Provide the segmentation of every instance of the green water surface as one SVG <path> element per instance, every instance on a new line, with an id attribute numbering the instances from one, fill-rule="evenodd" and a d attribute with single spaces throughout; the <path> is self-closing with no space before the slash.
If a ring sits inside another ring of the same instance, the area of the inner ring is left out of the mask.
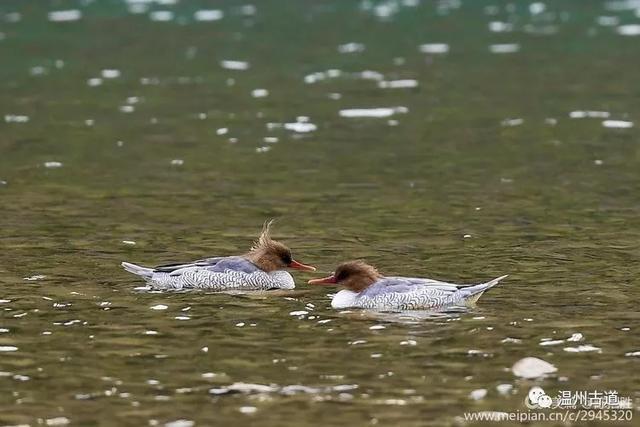
<path id="1" fill-rule="evenodd" d="M 567 1 L 372 1 L 147 1 L 2 1 L 0 9 L 0 425 L 144 426 L 148 425 L 377 426 L 466 425 L 464 411 L 525 411 L 524 398 L 534 384 L 553 396 L 562 390 L 617 390 L 621 396 L 640 398 L 638 289 L 640 270 L 640 35 L 626 35 L 640 24 L 640 7 L 632 2 Z M 135 289 L 144 284 L 119 268 L 123 260 L 149 265 L 245 252 L 268 218 L 277 218 L 273 235 L 289 245 L 298 260 L 318 266 L 318 274 L 296 273 L 297 290 L 290 294 L 226 295 L 201 292 L 155 293 Z M 330 273 L 338 262 L 362 257 L 388 275 L 413 275 L 469 284 L 510 274 L 470 311 L 429 317 L 341 313 L 329 307 L 333 288 L 307 287 L 306 280 Z M 558 372 L 537 381 L 518 379 L 511 371 L 512 364 L 529 355 L 556 365 Z M 391 108 L 389 117 L 343 117 L 341 110 Z M 271 386 L 270 391 L 215 394 L 235 383 Z M 80 19 L 58 23 L 50 11 L 78 10 Z M 198 22 L 196 11 L 221 10 L 222 19 Z M 563 340 L 579 333 L 582 341 L 540 345 L 546 340 Z M 396 80 L 415 80 L 409 88 L 385 88 Z M 427 44 L 447 44 L 446 53 L 429 53 Z M 506 44 L 514 53 L 493 53 L 490 46 Z M 478 388 L 488 391 L 480 401 L 469 397 Z M 495 388 L 502 383 L 513 387 L 503 395 Z"/>

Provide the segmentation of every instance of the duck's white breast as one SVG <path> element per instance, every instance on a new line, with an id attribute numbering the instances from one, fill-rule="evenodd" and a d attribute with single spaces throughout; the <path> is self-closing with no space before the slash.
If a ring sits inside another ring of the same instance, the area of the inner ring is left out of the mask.
<path id="1" fill-rule="evenodd" d="M 332 307 L 336 309 L 347 308 L 356 306 L 355 302 L 358 295 L 358 293 L 348 290 L 340 290 L 333 298 L 331 304 Z"/>

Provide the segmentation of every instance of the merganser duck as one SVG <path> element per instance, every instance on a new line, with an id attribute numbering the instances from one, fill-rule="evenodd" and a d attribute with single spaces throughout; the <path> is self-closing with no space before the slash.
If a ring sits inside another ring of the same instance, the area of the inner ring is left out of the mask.
<path id="1" fill-rule="evenodd" d="M 270 237 L 270 226 L 272 222 L 266 222 L 261 234 L 248 253 L 239 256 L 217 257 L 202 259 L 188 263 L 164 265 L 153 268 L 149 268 L 122 261 L 122 266 L 126 271 L 142 277 L 152 288 L 169 290 L 192 289 L 207 289 L 216 291 L 243 290 L 294 289 L 295 285 L 292 275 L 282 269 L 288 268 L 306 271 L 316 271 L 315 267 L 303 264 L 293 259 L 290 248 Z"/>
<path id="2" fill-rule="evenodd" d="M 382 275 L 372 266 L 360 261 L 350 261 L 339 265 L 331 276 L 323 278 L 308 280 L 310 285 L 341 285 L 347 288 L 338 292 L 333 298 L 331 304 L 333 308 L 339 309 L 352 307 L 388 311 L 411 310 L 425 310 L 440 309 L 450 306 L 468 305 L 477 301 L 484 291 L 494 286 L 507 276 L 502 276 L 482 284 L 472 285 L 460 285 L 422 278 L 392 277 L 386 277 Z"/>

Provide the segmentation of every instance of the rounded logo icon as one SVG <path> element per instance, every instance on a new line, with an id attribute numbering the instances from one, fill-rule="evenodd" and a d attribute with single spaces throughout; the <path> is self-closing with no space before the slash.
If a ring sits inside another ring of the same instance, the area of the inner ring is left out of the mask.
<path id="1" fill-rule="evenodd" d="M 545 394 L 541 396 L 540 396 L 538 400 L 538 406 L 542 408 L 550 408 L 553 402 L 552 398 Z"/>
<path id="2" fill-rule="evenodd" d="M 553 401 L 551 397 L 547 395 L 541 387 L 537 386 L 531 388 L 525 400 L 525 404 L 529 409 L 550 408 Z"/>

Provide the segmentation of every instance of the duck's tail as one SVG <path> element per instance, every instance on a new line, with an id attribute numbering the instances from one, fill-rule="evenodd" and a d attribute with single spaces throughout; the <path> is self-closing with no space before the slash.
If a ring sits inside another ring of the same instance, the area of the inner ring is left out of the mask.
<path id="1" fill-rule="evenodd" d="M 150 279 L 153 274 L 153 269 L 126 262 L 122 262 L 121 264 L 123 268 L 127 271 L 131 273 L 142 277 L 146 279 Z"/>
<path id="2" fill-rule="evenodd" d="M 475 304 L 485 291 L 496 285 L 503 279 L 509 276 L 508 275 L 504 275 L 488 282 L 481 284 L 461 288 L 458 292 L 460 292 L 462 297 L 466 304 Z"/>

